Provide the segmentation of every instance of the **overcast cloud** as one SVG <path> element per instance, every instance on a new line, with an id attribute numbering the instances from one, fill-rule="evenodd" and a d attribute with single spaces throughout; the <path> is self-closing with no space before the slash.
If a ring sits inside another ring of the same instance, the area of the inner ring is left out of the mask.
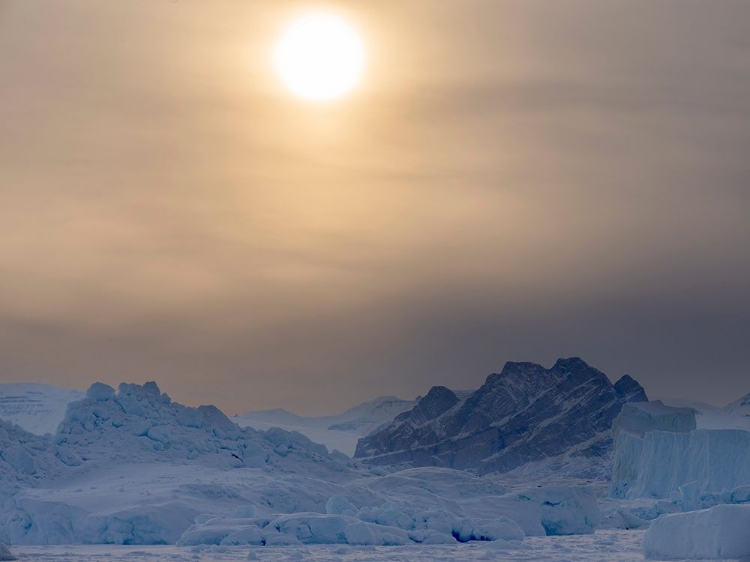
<path id="1" fill-rule="evenodd" d="M 334 412 L 383 393 L 413 398 L 438 383 L 461 389 L 477 387 L 508 360 L 530 360 L 550 366 L 557 357 L 579 355 L 614 379 L 627 372 L 642 382 L 649 394 L 727 403 L 750 391 L 750 3 L 742 1 L 445 1 L 390 0 L 326 3 L 352 19 L 366 38 L 370 59 L 363 86 L 347 99 L 321 108 L 285 94 L 269 66 L 269 51 L 285 22 L 310 2 L 0 0 L 0 382 L 35 381 L 84 388 L 97 379 L 108 382 L 155 380 L 176 399 L 193 404 L 212 402 L 232 413 L 279 406 L 301 413 Z"/>

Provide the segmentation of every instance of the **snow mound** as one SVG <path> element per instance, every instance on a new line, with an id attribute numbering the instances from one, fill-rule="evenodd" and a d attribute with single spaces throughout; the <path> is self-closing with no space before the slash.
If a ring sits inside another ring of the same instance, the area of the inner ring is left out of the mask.
<path id="1" fill-rule="evenodd" d="M 197 515 L 206 509 L 233 510 L 244 504 L 243 515 L 251 512 L 252 499 L 293 509 L 321 509 L 336 487 L 330 482 L 348 476 L 351 467 L 302 435 L 278 430 L 263 433 L 238 427 L 213 405 L 191 408 L 175 403 L 154 384 L 121 384 L 118 390 L 97 382 L 81 400 L 71 403 L 55 437 L 34 435 L 6 422 L 0 422 L 0 541 L 15 544 L 95 543 L 116 544 L 174 544 Z M 248 471 L 260 485 L 252 488 L 246 482 Z M 196 481 L 196 475 L 203 473 L 213 476 Z M 244 486 L 224 484 L 228 481 L 242 482 Z M 241 474 L 233 478 L 227 474 L 236 471 Z"/>
<path id="2" fill-rule="evenodd" d="M 653 522 L 644 539 L 644 558 L 665 560 L 678 559 L 715 559 L 742 558 L 750 556 L 750 506 L 740 505 L 719 505 L 709 509 L 684 513 L 665 515 Z"/>
<path id="3" fill-rule="evenodd" d="M 33 486 L 46 479 L 58 475 L 65 468 L 60 459 L 60 453 L 48 438 L 30 433 L 18 426 L 0 420 L 0 500 L 4 494 L 12 494 L 22 486 Z"/>
<path id="4" fill-rule="evenodd" d="M 595 497 L 591 491 L 582 487 L 560 486 L 532 488 L 519 493 L 518 497 L 520 505 L 530 501 L 532 506 L 531 512 L 540 522 L 546 535 L 567 535 L 592 534 L 601 522 L 601 513 Z"/>
<path id="5" fill-rule="evenodd" d="M 79 454 L 82 459 L 109 464 L 113 461 L 140 462 L 175 462 L 194 461 L 222 468 L 261 468 L 290 455 L 306 457 L 310 460 L 329 460 L 326 447 L 314 443 L 302 435 L 275 429 L 264 434 L 249 428 L 241 428 L 235 424 L 215 406 L 188 407 L 172 401 L 153 381 L 142 385 L 122 383 L 116 393 L 112 387 L 97 382 L 90 387 L 84 399 L 70 404 L 55 440 L 57 447 Z"/>

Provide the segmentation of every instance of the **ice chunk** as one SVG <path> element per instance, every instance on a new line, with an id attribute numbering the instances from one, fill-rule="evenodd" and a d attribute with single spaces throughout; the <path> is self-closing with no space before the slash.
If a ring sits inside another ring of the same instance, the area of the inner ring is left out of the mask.
<path id="1" fill-rule="evenodd" d="M 115 389 L 109 385 L 99 382 L 94 382 L 89 388 L 86 393 L 86 397 L 91 400 L 98 401 L 105 401 L 114 397 L 115 393 Z"/>
<path id="2" fill-rule="evenodd" d="M 546 535 L 592 534 L 601 521 L 601 514 L 596 499 L 590 490 L 583 488 L 560 486 L 549 486 L 551 487 L 528 489 L 518 496 L 520 500 L 530 500 L 539 506 L 540 519 Z"/>
<path id="3" fill-rule="evenodd" d="M 245 536 L 249 539 L 253 534 L 251 528 L 259 529 L 252 519 L 236 518 L 213 518 L 201 523 L 197 522 L 186 530 L 177 542 L 177 546 L 216 545 L 221 544 L 223 540 L 235 533 L 245 532 Z"/>
<path id="4" fill-rule="evenodd" d="M 326 502 L 326 513 L 333 515 L 349 515 L 353 516 L 358 512 L 354 505 L 341 495 L 334 495 Z"/>
<path id="5" fill-rule="evenodd" d="M 696 429 L 695 410 L 688 408 L 678 408 L 664 405 L 661 401 L 657 401 L 629 403 L 624 405 L 620 413 L 613 423 L 613 432 L 626 431 L 643 436 L 647 432 L 657 430 L 673 432 L 688 432 Z"/>
<path id="6" fill-rule="evenodd" d="M 232 516 L 234 518 L 253 518 L 257 517 L 257 509 L 256 505 L 252 504 L 248 504 L 236 508 Z"/>
<path id="7" fill-rule="evenodd" d="M 750 485 L 746 485 L 744 486 L 739 486 L 732 490 L 730 498 L 731 503 L 737 504 L 744 503 L 750 503 Z"/>
<path id="8" fill-rule="evenodd" d="M 16 471 L 28 475 L 32 475 L 36 473 L 36 466 L 33 458 L 25 448 L 20 445 L 11 445 L 0 451 L 0 457 L 12 468 Z"/>
<path id="9" fill-rule="evenodd" d="M 707 559 L 740 558 L 750 556 L 750 505 L 719 505 L 709 509 L 684 513 L 665 515 L 653 522 L 644 539 L 644 557 L 651 559 L 669 560 L 674 559 Z"/>
<path id="10" fill-rule="evenodd" d="M 8 561 L 17 560 L 17 557 L 15 557 L 4 543 L 0 542 L 0 561 Z"/>
<path id="11" fill-rule="evenodd" d="M 347 543 L 351 545 L 371 545 L 375 544 L 375 537 L 369 526 L 363 522 L 354 522 L 356 523 L 351 523 L 344 528 L 344 536 Z"/>
<path id="12" fill-rule="evenodd" d="M 263 545 L 265 541 L 259 528 L 255 526 L 247 526 L 231 533 L 223 539 L 220 543 L 223 546 L 256 545 Z"/>

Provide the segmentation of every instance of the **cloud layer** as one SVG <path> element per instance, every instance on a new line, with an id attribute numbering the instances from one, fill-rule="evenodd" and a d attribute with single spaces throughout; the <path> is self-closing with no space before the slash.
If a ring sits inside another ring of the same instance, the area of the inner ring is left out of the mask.
<path id="1" fill-rule="evenodd" d="M 83 387 L 94 381 L 157 379 L 167 391 L 185 402 L 214 402 L 232 412 L 279 406 L 305 413 L 332 411 L 378 394 L 417 395 L 433 384 L 474 388 L 508 359 L 552 363 L 558 356 L 579 355 L 614 377 L 630 371 L 654 395 L 689 397 L 723 403 L 749 391 L 746 351 L 750 335 L 750 126 L 750 8 L 745 2 L 610 2 L 390 1 L 329 4 L 351 18 L 367 38 L 370 60 L 362 90 L 339 103 L 320 107 L 296 100 L 282 90 L 269 65 L 269 51 L 285 22 L 308 4 L 291 2 L 67 2 L 66 6 L 12 1 L 0 5 L 0 370 L 0 381 L 33 380 Z"/>

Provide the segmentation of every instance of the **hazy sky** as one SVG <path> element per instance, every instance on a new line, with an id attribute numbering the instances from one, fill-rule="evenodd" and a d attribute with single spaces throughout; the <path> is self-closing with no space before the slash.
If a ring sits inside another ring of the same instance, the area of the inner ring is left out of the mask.
<path id="1" fill-rule="evenodd" d="M 85 388 L 92 382 L 154 381 L 185 404 L 214 403 L 230 413 L 279 406 L 301 413 L 333 412 L 384 393 L 413 398 L 437 383 L 460 389 L 477 387 L 508 360 L 530 360 L 550 366 L 559 356 L 579 355 L 614 379 L 627 372 L 642 382 L 648 393 L 726 403 L 750 391 L 750 1 L 380 0 L 334 3 L 197 0 L 0 0 L 0 382 L 33 381 Z M 355 24 L 365 38 L 369 59 L 361 87 L 341 101 L 321 105 L 296 99 L 284 89 L 270 65 L 272 47 L 290 18 L 317 5 L 336 10 Z"/>

